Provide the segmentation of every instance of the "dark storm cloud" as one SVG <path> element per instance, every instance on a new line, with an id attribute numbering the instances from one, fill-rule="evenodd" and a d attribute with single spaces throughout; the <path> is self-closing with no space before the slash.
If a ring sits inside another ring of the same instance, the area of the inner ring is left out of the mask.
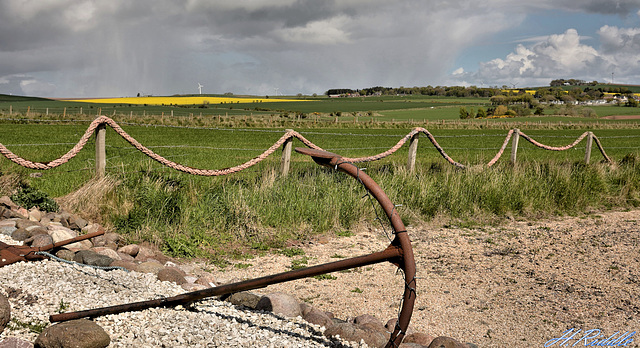
<path id="1" fill-rule="evenodd" d="M 521 2 L 513 0 L 473 1 L 469 0 L 433 1 L 405 0 L 392 1 L 374 0 L 327 1 L 311 0 L 245 0 L 225 1 L 179 0 L 4 0 L 0 2 L 0 93 L 20 87 L 23 93 L 32 92 L 44 93 L 48 96 L 109 96 L 134 95 L 139 92 L 153 94 L 195 93 L 199 82 L 204 84 L 206 93 L 234 92 L 239 93 L 272 94 L 276 87 L 283 93 L 321 93 L 333 87 L 363 88 L 375 85 L 406 86 L 447 83 L 456 58 L 465 47 L 520 24 L 529 13 L 552 8 L 564 10 L 631 15 L 638 9 L 638 1 L 553 1 Z M 510 65 L 526 64 L 502 59 Z"/>

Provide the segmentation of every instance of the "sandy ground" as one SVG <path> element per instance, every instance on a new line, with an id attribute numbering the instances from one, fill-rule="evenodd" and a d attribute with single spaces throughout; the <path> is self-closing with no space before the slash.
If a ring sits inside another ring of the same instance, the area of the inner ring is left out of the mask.
<path id="1" fill-rule="evenodd" d="M 573 328 L 583 330 L 602 329 L 601 339 L 617 333 L 632 332 L 640 329 L 640 256 L 639 252 L 640 210 L 624 212 L 609 212 L 580 217 L 566 217 L 541 221 L 512 221 L 498 227 L 461 228 L 438 225 L 413 226 L 408 229 L 415 252 L 418 273 L 416 305 L 409 331 L 424 332 L 435 336 L 446 335 L 463 342 L 472 342 L 481 347 L 542 347 L 551 339 L 561 337 L 564 331 Z M 347 319 L 362 314 L 372 314 L 384 322 L 397 316 L 402 290 L 402 276 L 389 262 L 331 274 L 337 279 L 306 279 L 275 285 L 255 291 L 261 293 L 281 291 L 289 293 L 342 319 Z M 231 266 L 223 270 L 213 270 L 219 280 L 226 282 L 248 279 L 289 270 L 292 263 L 307 257 L 308 266 L 383 250 L 390 243 L 380 230 L 367 230 L 350 237 L 323 238 L 303 244 L 304 256 L 268 255 L 238 262 L 245 265 Z M 640 332 L 634 341 L 626 347 L 639 347 Z M 577 341 L 578 334 L 570 345 Z"/>

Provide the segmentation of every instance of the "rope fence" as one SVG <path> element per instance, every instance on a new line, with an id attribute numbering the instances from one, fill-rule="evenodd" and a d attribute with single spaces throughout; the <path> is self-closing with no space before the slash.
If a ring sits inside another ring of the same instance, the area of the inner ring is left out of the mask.
<path id="1" fill-rule="evenodd" d="M 66 163 L 78 154 L 84 147 L 92 136 L 95 135 L 96 156 L 95 163 L 97 176 L 105 175 L 106 163 L 106 146 L 105 141 L 106 125 L 110 126 L 113 130 L 136 149 L 152 159 L 170 168 L 193 175 L 206 176 L 218 176 L 232 174 L 246 169 L 259 163 L 274 153 L 277 149 L 282 148 L 282 154 L 280 170 L 282 175 L 288 175 L 293 138 L 297 139 L 311 149 L 324 150 L 307 139 L 299 132 L 289 129 L 271 146 L 255 158 L 230 168 L 218 169 L 203 169 L 186 166 L 168 159 L 154 152 L 150 148 L 163 148 L 167 146 L 153 146 L 147 147 L 141 144 L 127 133 L 113 120 L 106 116 L 99 116 L 90 124 L 81 138 L 67 153 L 50 162 L 33 162 L 16 155 L 0 142 L 0 153 L 11 161 L 25 168 L 40 170 L 46 170 L 54 168 Z M 496 155 L 484 166 L 491 167 L 501 158 L 511 140 L 512 145 L 511 152 L 511 162 L 515 164 L 517 155 L 519 138 L 521 137 L 538 148 L 551 151 L 565 151 L 573 148 L 586 138 L 585 156 L 584 161 L 588 164 L 591 157 L 592 145 L 594 141 L 606 162 L 612 163 L 601 144 L 600 140 L 591 132 L 585 132 L 568 145 L 556 147 L 543 144 L 516 128 L 510 129 Z M 427 129 L 417 126 L 388 150 L 372 156 L 351 158 L 343 157 L 346 162 L 357 163 L 375 161 L 382 159 L 398 151 L 405 143 L 409 142 L 409 151 L 407 168 L 411 173 L 414 169 L 417 152 L 417 147 L 420 134 L 424 134 L 444 159 L 452 165 L 463 170 L 466 166 L 452 159 Z M 24 146 L 27 144 L 19 144 L 15 146 Z M 173 146 L 177 147 L 190 147 L 188 146 Z"/>

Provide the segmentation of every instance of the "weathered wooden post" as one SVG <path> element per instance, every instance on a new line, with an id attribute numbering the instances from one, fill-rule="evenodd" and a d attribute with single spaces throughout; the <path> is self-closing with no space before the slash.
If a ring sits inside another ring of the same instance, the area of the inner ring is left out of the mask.
<path id="1" fill-rule="evenodd" d="M 518 147 L 519 135 L 520 131 L 516 128 L 514 131 L 512 139 L 512 144 L 511 159 L 511 163 L 514 164 L 516 163 L 517 151 Z"/>
<path id="2" fill-rule="evenodd" d="M 591 153 L 593 141 L 593 133 L 591 132 L 589 132 L 587 136 L 585 154 L 585 158 L 584 160 L 586 164 L 589 164 L 590 162 Z"/>
<path id="3" fill-rule="evenodd" d="M 9 115 L 12 115 L 13 111 L 12 110 L 12 105 L 10 105 L 9 111 Z"/>
<path id="4" fill-rule="evenodd" d="M 287 176 L 290 166 L 290 161 L 292 149 L 292 142 L 293 138 L 288 138 L 283 145 L 282 149 L 282 155 L 281 160 L 280 171 L 282 176 Z M 286 129 L 285 132 L 288 133 L 294 131 L 291 129 Z"/>
<path id="5" fill-rule="evenodd" d="M 105 175 L 106 163 L 106 147 L 105 143 L 106 125 L 103 123 L 96 128 L 95 132 L 96 154 L 95 163 L 96 161 L 96 177 L 101 177 Z"/>
<path id="6" fill-rule="evenodd" d="M 410 140 L 409 149 L 407 166 L 407 170 L 409 173 L 413 173 L 415 169 L 415 165 L 417 150 L 418 143 L 419 137 L 419 133 L 415 133 Z"/>

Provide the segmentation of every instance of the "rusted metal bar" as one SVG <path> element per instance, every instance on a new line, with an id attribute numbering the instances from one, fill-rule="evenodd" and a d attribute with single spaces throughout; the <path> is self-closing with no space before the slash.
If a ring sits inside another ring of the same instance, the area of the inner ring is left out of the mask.
<path id="1" fill-rule="evenodd" d="M 47 257 L 35 254 L 35 252 L 49 250 L 76 242 L 92 238 L 106 233 L 102 230 L 55 243 L 45 246 L 36 248 L 27 246 L 15 246 L 0 242 L 0 267 L 11 264 L 16 262 L 34 260 L 41 260 Z"/>
<path id="2" fill-rule="evenodd" d="M 406 333 L 412 315 L 416 294 L 416 265 L 410 240 L 403 223 L 394 205 L 377 183 L 365 173 L 353 164 L 346 162 L 338 155 L 323 151 L 313 149 L 301 148 L 296 148 L 297 152 L 311 156 L 315 162 L 321 165 L 334 168 L 350 175 L 360 181 L 371 194 L 380 204 L 385 212 L 395 232 L 395 238 L 392 242 L 392 245 L 398 245 L 402 251 L 401 263 L 396 264 L 405 272 L 405 286 L 402 305 L 398 320 L 395 328 L 386 347 L 397 347 L 402 341 Z"/>
<path id="3" fill-rule="evenodd" d="M 131 311 L 137 311 L 157 307 L 171 307 L 196 301 L 204 298 L 229 294 L 261 288 L 275 284 L 357 267 L 378 263 L 399 257 L 401 253 L 398 248 L 390 247 L 385 251 L 358 257 L 281 273 L 253 279 L 190 292 L 171 297 L 112 306 L 94 309 L 51 315 L 50 322 L 67 321 L 82 318 L 91 318 L 110 314 L 114 314 Z"/>
<path id="4" fill-rule="evenodd" d="M 390 221 L 395 233 L 395 238 L 387 248 L 383 251 L 357 257 L 291 271 L 249 280 L 191 292 L 171 297 L 73 312 L 51 315 L 50 322 L 64 321 L 82 318 L 93 317 L 130 311 L 142 310 L 155 307 L 168 307 L 187 304 L 204 298 L 223 295 L 260 288 L 279 283 L 373 264 L 388 261 L 400 267 L 405 272 L 405 282 L 402 306 L 397 323 L 386 347 L 397 347 L 405 336 L 411 317 L 416 296 L 415 283 L 416 268 L 411 244 L 403 223 L 393 204 L 379 186 L 366 174 L 354 165 L 345 161 L 338 155 L 323 151 L 301 148 L 296 148 L 297 152 L 311 156 L 320 165 L 331 167 L 351 175 L 364 185 L 371 194 L 381 205 Z"/>

